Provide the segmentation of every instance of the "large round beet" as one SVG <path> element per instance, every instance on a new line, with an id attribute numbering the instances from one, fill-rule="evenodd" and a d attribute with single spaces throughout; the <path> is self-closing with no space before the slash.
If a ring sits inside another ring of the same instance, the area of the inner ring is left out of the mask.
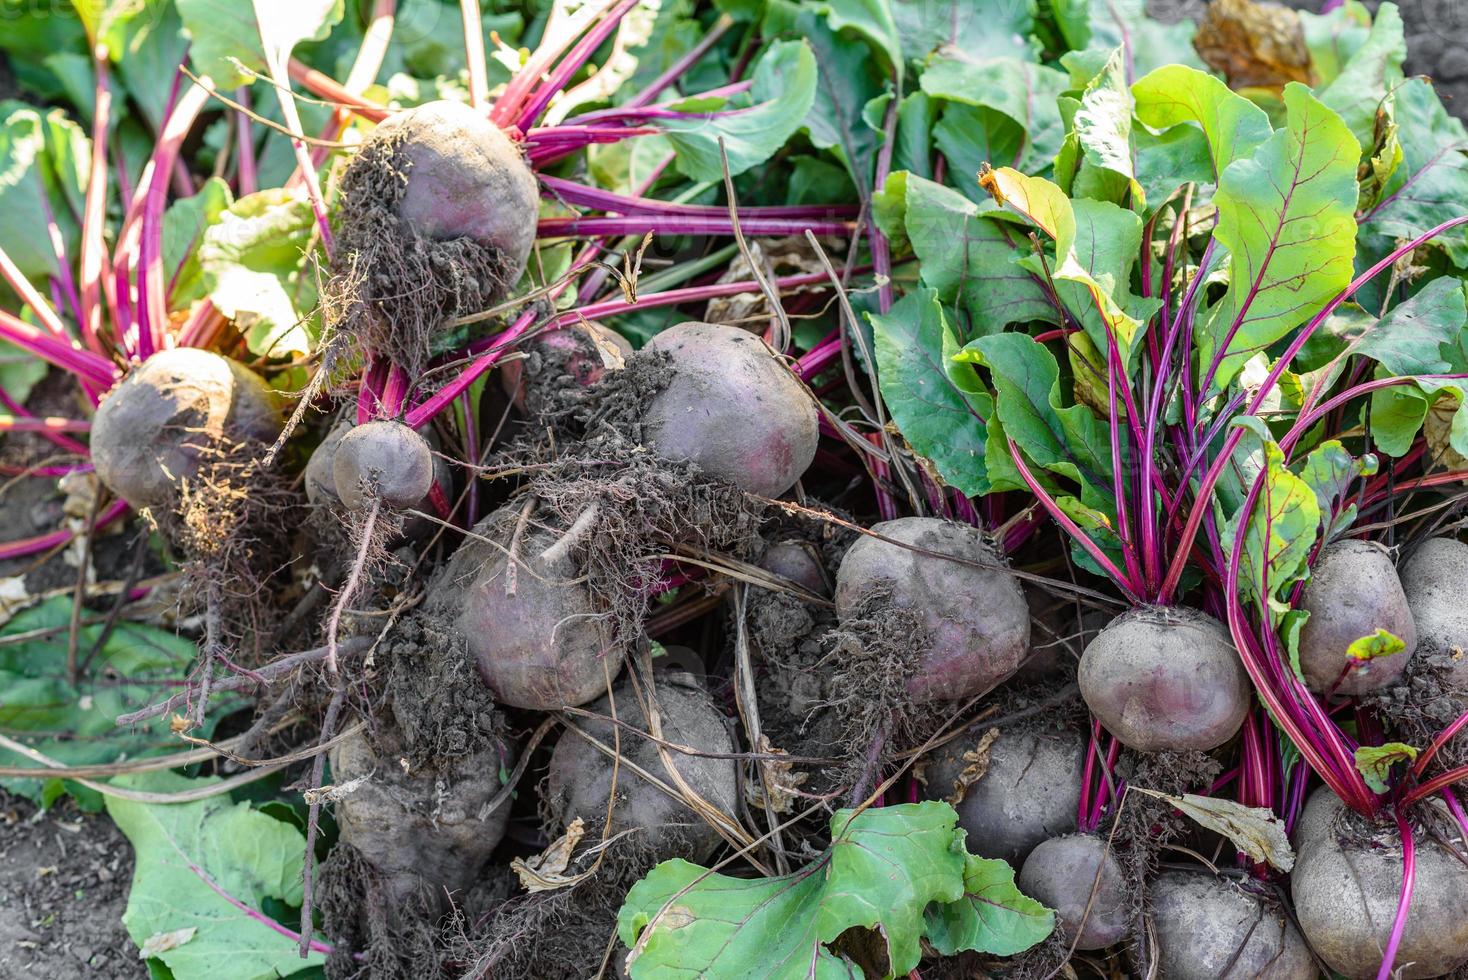
<path id="1" fill-rule="evenodd" d="M 518 560 L 513 574 L 507 553 L 519 515 L 516 509 L 503 509 L 482 520 L 454 556 L 435 589 L 434 605 L 448 610 L 497 701 L 522 708 L 545 711 L 584 704 L 606 690 L 606 678 L 618 675 L 625 653 L 604 610 L 599 609 L 579 569 L 569 557 L 543 558 L 541 554 L 561 539 L 557 533 L 530 520 L 516 545 Z M 478 539 L 483 537 L 502 545 L 498 548 Z"/>
<path id="2" fill-rule="evenodd" d="M 1365 694 L 1388 685 L 1399 677 L 1416 649 L 1417 633 L 1409 605 L 1391 558 L 1381 546 L 1371 542 L 1348 539 L 1330 544 L 1321 550 L 1297 605 L 1310 614 L 1299 635 L 1299 660 L 1306 684 L 1312 691 L 1349 695 Z M 1357 661 L 1346 654 L 1352 641 L 1374 634 L 1379 628 L 1387 630 L 1405 642 L 1405 649 L 1396 654 Z"/>
<path id="3" fill-rule="evenodd" d="M 516 145 L 481 113 L 460 102 L 444 100 L 427 103 L 392 116 L 375 129 L 371 138 L 399 141 L 397 159 L 406 180 L 396 212 L 410 228 L 426 238 L 441 241 L 467 237 L 496 247 L 509 265 L 508 281 L 513 283 L 523 271 L 535 237 L 539 199 L 536 179 Z"/>
<path id="4" fill-rule="evenodd" d="M 1281 911 L 1229 879 L 1206 872 L 1163 871 L 1151 885 L 1150 898 L 1161 978 L 1168 980 L 1314 980 L 1319 974 L 1305 939 Z"/>
<path id="5" fill-rule="evenodd" d="M 1097 719 L 1126 746 L 1144 752 L 1210 750 L 1231 738 L 1240 727 L 1253 697 L 1249 679 L 1227 629 L 1212 617 L 1185 607 L 1138 607 L 1120 615 L 1091 641 L 1082 655 L 1077 677 L 1082 696 Z"/>
<path id="6" fill-rule="evenodd" d="M 1411 612 L 1417 635 L 1419 656 L 1442 657 L 1451 663 L 1450 684 L 1458 694 L 1468 693 L 1468 603 L 1465 599 L 1465 585 L 1468 581 L 1468 544 L 1452 538 L 1434 538 L 1422 543 L 1400 569 L 1401 584 Z"/>
<path id="7" fill-rule="evenodd" d="M 605 696 L 587 709 L 609 719 L 615 715 L 625 726 L 614 726 L 611 721 L 578 717 L 575 725 L 610 749 L 618 737 L 624 762 L 618 769 L 611 833 L 633 832 L 633 845 L 656 861 L 680 857 L 693 861 L 705 861 L 720 841 L 718 833 L 682 801 L 673 798 L 636 772 L 636 766 L 680 792 L 654 740 L 638 733 L 649 731 L 647 719 L 631 683 L 623 683 L 614 689 L 615 705 Z M 572 729 L 562 734 L 551 755 L 546 791 L 549 807 L 563 828 L 580 816 L 591 840 L 599 839 L 612 789 L 613 760 Z M 679 681 L 679 677 L 659 675 L 655 688 L 662 737 L 666 742 L 707 753 L 727 755 L 735 750 L 722 715 L 704 691 Z M 693 791 L 725 814 L 735 814 L 737 775 L 734 760 L 686 754 L 669 749 L 667 759 Z"/>
<path id="8" fill-rule="evenodd" d="M 984 774 L 966 787 L 956 807 L 970 852 L 1018 865 L 1041 842 L 1076 830 L 1082 773 L 1087 745 L 1079 733 L 1068 730 L 1056 731 L 1005 731 L 989 746 Z M 980 759 L 974 754 L 981 732 L 963 736 L 935 751 L 926 758 L 925 780 L 928 799 L 950 799 L 966 773 Z"/>
<path id="9" fill-rule="evenodd" d="M 1078 834 L 1049 839 L 1036 846 L 1025 861 L 1017 880 L 1020 891 L 1056 911 L 1058 923 L 1068 941 L 1076 941 L 1076 948 L 1082 950 L 1101 949 L 1119 942 L 1126 937 L 1133 915 L 1130 892 L 1119 864 L 1103 839 L 1090 834 Z"/>
<path id="10" fill-rule="evenodd" d="M 1341 819 L 1337 828 L 1318 828 L 1309 840 L 1301 840 L 1290 884 L 1299 927 L 1317 954 L 1335 971 L 1352 980 L 1376 977 L 1399 904 L 1403 870 L 1403 852 L 1394 827 L 1372 828 L 1351 814 Z M 1420 832 L 1416 835 L 1414 889 L 1393 974 L 1408 980 L 1443 976 L 1468 962 L 1468 867 L 1433 837 Z"/>
<path id="11" fill-rule="evenodd" d="M 360 733 L 336 745 L 329 755 L 335 785 L 353 787 L 333 808 L 343 840 L 353 845 L 388 881 L 396 895 L 412 890 L 432 895 L 464 889 L 474 883 L 505 832 L 511 809 L 508 800 L 487 813 L 482 809 L 501 789 L 499 774 L 515 767 L 515 747 L 507 743 L 466 756 L 443 760 L 443 769 L 405 771 L 391 743 L 375 747 Z"/>
<path id="12" fill-rule="evenodd" d="M 671 377 L 666 387 L 651 399 L 644 414 L 644 437 L 651 449 L 668 460 L 694 462 L 706 474 L 733 484 L 750 493 L 774 497 L 789 489 L 813 461 L 820 432 L 814 403 L 791 372 L 759 337 L 736 327 L 688 321 L 660 333 L 647 344 L 644 350 L 665 352 L 670 360 Z"/>
<path id="13" fill-rule="evenodd" d="M 389 420 L 369 421 L 348 430 L 335 445 L 332 460 L 332 469 L 335 489 L 342 502 L 352 509 L 361 507 L 375 497 L 391 509 L 403 509 L 415 506 L 429 493 L 434 479 L 435 461 L 431 448 L 424 437 L 404 424 Z"/>
<path id="14" fill-rule="evenodd" d="M 838 571 L 835 601 L 838 617 L 849 620 L 872 596 L 888 596 L 892 605 L 918 614 L 928 634 L 926 644 L 919 649 L 922 665 L 907 687 L 914 701 L 957 700 L 980 694 L 1013 674 L 1027 654 L 1030 636 L 1030 614 L 1021 587 L 980 531 L 968 525 L 931 518 L 913 517 L 878 523 L 870 529 L 881 538 L 864 535 L 848 550 Z"/>
<path id="15" fill-rule="evenodd" d="M 91 455 L 99 478 L 118 496 L 139 508 L 167 505 L 181 485 L 196 474 L 202 461 L 235 444 L 251 441 L 269 443 L 277 437 L 283 424 L 278 400 L 259 377 L 239 363 L 194 347 L 161 351 L 131 371 L 99 404 L 93 422 L 90 440 Z"/>

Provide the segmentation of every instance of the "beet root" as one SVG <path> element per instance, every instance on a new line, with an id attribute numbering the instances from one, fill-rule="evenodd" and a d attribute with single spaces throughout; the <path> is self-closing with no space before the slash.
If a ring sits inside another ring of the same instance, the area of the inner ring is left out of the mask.
<path id="1" fill-rule="evenodd" d="M 1025 861 L 1016 882 L 1022 892 L 1056 911 L 1058 926 L 1079 950 L 1101 949 L 1119 942 L 1126 937 L 1132 919 L 1131 894 L 1121 867 L 1103 839 L 1089 834 L 1079 834 L 1050 839 L 1038 845 Z M 1090 899 L 1094 885 L 1096 898 Z"/>
<path id="2" fill-rule="evenodd" d="M 838 618 L 849 620 L 866 601 L 877 598 L 918 615 L 928 635 L 917 647 L 922 666 L 907 684 L 913 701 L 958 700 L 982 693 L 1010 676 L 1027 656 L 1030 637 L 1030 613 L 1021 587 L 977 528 L 932 518 L 904 518 L 875 524 L 870 530 L 899 544 L 864 535 L 847 552 L 838 571 L 835 600 Z"/>
<path id="3" fill-rule="evenodd" d="M 1318 974 L 1314 959 L 1302 935 L 1280 910 L 1226 878 L 1204 872 L 1165 871 L 1151 884 L 1150 899 L 1161 976 L 1171 980 L 1313 980 Z"/>
<path id="4" fill-rule="evenodd" d="M 1447 683 L 1459 695 L 1468 694 L 1468 631 L 1468 602 L 1464 602 L 1464 583 L 1468 581 L 1468 544 L 1451 538 L 1433 538 L 1423 543 L 1401 567 L 1400 578 L 1416 630 L 1418 656 L 1436 658 L 1450 665 Z"/>
<path id="5" fill-rule="evenodd" d="M 622 369 L 633 352 L 631 344 L 619 334 L 597 321 L 583 320 L 538 336 L 525 345 L 526 357 L 507 360 L 501 374 L 504 389 L 519 410 L 534 412 L 544 397 L 543 389 L 568 382 L 582 388 L 594 384 L 609 371 Z"/>
<path id="6" fill-rule="evenodd" d="M 643 349 L 669 355 L 672 379 L 647 405 L 642 422 L 647 446 L 667 460 L 693 462 L 708 476 L 731 483 L 750 493 L 774 498 L 791 488 L 814 459 L 819 433 L 815 403 L 792 373 L 758 336 L 734 327 L 687 321 L 658 334 Z"/>
<path id="7" fill-rule="evenodd" d="M 1334 970 L 1348 978 L 1372 978 L 1377 974 L 1397 910 L 1403 874 L 1403 851 L 1394 827 L 1372 828 L 1354 814 L 1346 814 L 1330 825 L 1318 821 L 1308 841 L 1302 839 L 1290 882 L 1299 927 L 1317 954 Z M 1468 962 L 1468 867 L 1433 836 L 1418 832 L 1415 837 L 1415 868 L 1414 887 L 1393 975 L 1409 980 L 1442 976 Z M 1462 841 L 1452 842 L 1461 851 Z"/>
<path id="8" fill-rule="evenodd" d="M 385 878 L 390 894 L 402 899 L 414 893 L 439 899 L 474 883 L 505 832 L 510 813 L 508 800 L 488 812 L 483 808 L 502 790 L 498 774 L 514 768 L 515 748 L 504 742 L 462 757 L 440 761 L 439 768 L 404 771 L 391 734 L 381 734 L 382 743 L 375 747 L 360 733 L 334 746 L 330 755 L 333 778 L 338 787 L 364 780 L 334 804 L 342 841 L 351 844 Z"/>
<path id="9" fill-rule="evenodd" d="M 434 479 L 434 456 L 426 439 L 411 428 L 395 421 L 380 420 L 353 427 L 344 434 L 336 445 L 332 458 L 333 480 L 337 494 L 344 504 L 355 511 L 376 499 L 390 509 L 399 510 L 415 506 L 428 494 Z"/>
<path id="10" fill-rule="evenodd" d="M 1076 731 L 1005 731 L 988 747 L 987 768 L 981 777 L 967 785 L 955 806 L 971 852 L 1017 865 L 1042 841 L 1075 831 L 1086 742 Z M 982 734 L 971 734 L 947 744 L 927 757 L 925 777 L 928 799 L 953 799 L 964 782 L 967 770 L 977 761 L 974 752 Z"/>
<path id="11" fill-rule="evenodd" d="M 1195 610 L 1182 607 L 1141 607 L 1124 612 L 1097 635 L 1084 650 L 1077 673 L 1081 695 L 1096 718 L 1125 745 L 1139 751 L 1206 751 L 1223 744 L 1237 732 L 1253 699 L 1249 679 L 1227 629 L 1215 619 Z"/>
<path id="12" fill-rule="evenodd" d="M 137 507 L 159 507 L 172 503 L 183 484 L 196 476 L 204 465 L 244 443 L 255 442 L 267 445 L 281 432 L 282 418 L 278 400 L 259 377 L 239 363 L 196 348 L 176 348 L 157 353 L 129 373 L 99 404 L 91 431 L 91 455 L 99 478 L 117 495 Z"/>
<path id="13" fill-rule="evenodd" d="M 829 598 L 831 590 L 826 571 L 815 548 L 808 542 L 798 540 L 774 541 L 765 550 L 757 562 L 760 568 L 800 585 L 815 595 Z"/>
<path id="14" fill-rule="evenodd" d="M 334 473 L 334 463 L 336 451 L 342 439 L 352 426 L 348 420 L 343 420 L 332 426 L 308 459 L 305 467 L 303 482 L 308 501 L 312 506 L 326 506 L 339 504 L 341 499 L 337 492 Z"/>
<path id="15" fill-rule="evenodd" d="M 343 174 L 340 232 L 334 256 L 337 276 L 329 293 L 341 317 L 340 330 L 356 337 L 370 353 L 387 355 L 413 373 L 429 353 L 428 342 L 458 315 L 483 310 L 504 296 L 523 273 L 536 230 L 539 204 L 538 183 L 516 145 L 496 126 L 466 104 L 438 100 L 395 114 L 372 132 Z"/>
<path id="16" fill-rule="evenodd" d="M 1299 635 L 1299 660 L 1306 684 L 1314 692 L 1356 696 L 1380 689 L 1398 680 L 1417 646 L 1416 627 L 1402 584 L 1387 552 L 1374 543 L 1347 538 L 1322 548 L 1298 604 L 1310 614 Z M 1353 641 L 1375 633 L 1379 628 L 1387 630 L 1405 642 L 1404 651 L 1363 661 L 1349 657 L 1346 650 Z"/>
<path id="17" fill-rule="evenodd" d="M 502 509 L 482 520 L 450 561 L 433 602 L 451 617 L 497 701 L 524 709 L 548 710 L 584 704 L 606 690 L 607 678 L 618 674 L 626 650 L 616 638 L 609 614 L 599 607 L 576 563 L 557 546 L 563 537 L 550 528 L 527 519 L 517 542 L 513 538 L 519 515 L 515 509 Z M 475 537 L 489 539 L 515 551 L 516 563 L 503 551 Z"/>
<path id="18" fill-rule="evenodd" d="M 733 760 L 690 755 L 669 749 L 665 763 L 654 740 L 638 733 L 648 731 L 647 719 L 632 684 L 624 682 L 614 690 L 615 705 L 605 696 L 587 709 L 601 716 L 618 718 L 624 725 L 615 727 L 610 720 L 576 718 L 577 726 L 609 748 L 620 737 L 620 751 L 627 764 L 619 766 L 610 833 L 633 832 L 633 846 L 648 859 L 648 866 L 677 856 L 695 862 L 707 860 L 721 840 L 717 832 L 681 800 L 673 798 L 634 770 L 635 765 L 668 785 L 676 795 L 680 790 L 668 769 L 669 762 L 694 792 L 727 815 L 735 812 L 736 769 Z M 583 819 L 589 842 L 599 839 L 612 789 L 613 760 L 572 729 L 562 734 L 552 753 L 546 790 L 550 810 L 563 828 L 579 817 Z M 704 691 L 677 681 L 674 677 L 660 676 L 655 686 L 662 739 L 704 753 L 733 753 L 734 746 L 722 716 Z"/>

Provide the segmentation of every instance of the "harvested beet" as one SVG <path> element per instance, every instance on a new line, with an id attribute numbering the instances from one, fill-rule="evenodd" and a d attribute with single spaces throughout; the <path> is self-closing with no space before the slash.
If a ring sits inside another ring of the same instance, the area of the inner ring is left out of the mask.
<path id="1" fill-rule="evenodd" d="M 582 320 L 536 337 L 524 346 L 524 358 L 509 359 L 505 364 L 501 375 L 504 389 L 521 411 L 535 411 L 546 394 L 542 389 L 553 389 L 566 381 L 583 388 L 597 382 L 608 371 L 622 369 L 633 352 L 631 344 L 619 334 L 597 321 Z"/>
<path id="2" fill-rule="evenodd" d="M 340 497 L 337 492 L 333 469 L 336 451 L 343 437 L 353 427 L 349 420 L 343 419 L 332 426 L 307 460 L 303 480 L 308 502 L 314 506 L 334 505 L 340 503 Z"/>
<path id="3" fill-rule="evenodd" d="M 1459 694 L 1468 693 L 1468 603 L 1465 599 L 1465 585 L 1468 581 L 1468 545 L 1453 538 L 1434 538 L 1422 543 L 1400 569 L 1400 579 L 1416 631 L 1418 658 L 1433 658 L 1450 665 L 1448 684 Z"/>
<path id="4" fill-rule="evenodd" d="M 337 494 L 345 505 L 355 510 L 375 500 L 392 509 L 399 510 L 415 506 L 428 494 L 434 479 L 434 456 L 426 439 L 407 426 L 391 420 L 380 420 L 353 427 L 341 437 L 332 456 L 332 473 Z"/>
<path id="5" fill-rule="evenodd" d="M 1403 851 L 1394 825 L 1373 826 L 1352 812 L 1327 824 L 1317 821 L 1308 839 L 1301 839 L 1290 886 L 1300 929 L 1317 954 L 1336 972 L 1351 979 L 1376 977 L 1396 914 L 1403 874 Z M 1415 836 L 1415 875 L 1413 892 L 1393 975 L 1412 980 L 1445 975 L 1468 962 L 1468 866 L 1433 835 L 1419 832 Z M 1463 841 L 1449 839 L 1461 853 Z"/>
<path id="6" fill-rule="evenodd" d="M 282 429 L 279 401 L 256 374 L 236 362 L 197 348 L 175 348 L 155 354 L 131 372 L 101 400 L 94 417 L 90 440 L 92 461 L 101 480 L 120 497 L 138 507 L 161 507 L 173 501 L 181 486 L 199 474 L 201 467 L 250 443 L 269 444 Z"/>
<path id="7" fill-rule="evenodd" d="M 916 613 L 928 635 L 909 638 L 921 660 L 920 668 L 907 684 L 913 701 L 958 700 L 982 693 L 1010 676 L 1027 656 L 1030 636 L 1029 610 L 1020 585 L 980 531 L 967 525 L 931 518 L 905 518 L 875 524 L 871 530 L 880 537 L 863 536 L 848 551 L 838 571 L 835 599 L 838 617 L 848 621 L 866 601 L 875 601 Z"/>
<path id="8" fill-rule="evenodd" d="M 1079 733 L 1071 731 L 1005 731 L 984 750 L 979 746 L 985 734 L 980 730 L 951 742 L 927 756 L 925 776 L 928 799 L 954 799 L 960 826 L 967 832 L 967 845 L 972 853 L 1019 865 L 1039 843 L 1076 830 L 1083 767 L 1087 745 Z M 975 767 L 987 760 L 987 765 L 976 781 L 969 782 Z"/>
<path id="9" fill-rule="evenodd" d="M 1277 905 L 1227 878 L 1205 872 L 1163 871 L 1150 887 L 1150 900 L 1161 977 L 1173 980 L 1311 980 L 1318 976 L 1317 966 L 1303 937 Z"/>
<path id="10" fill-rule="evenodd" d="M 1017 884 L 1022 892 L 1056 911 L 1058 926 L 1079 950 L 1101 949 L 1119 942 L 1126 937 L 1132 917 L 1131 894 L 1121 867 L 1103 839 L 1089 834 L 1077 834 L 1047 840 L 1035 847 L 1026 860 L 1017 878 Z"/>
<path id="11" fill-rule="evenodd" d="M 403 900 L 415 893 L 437 901 L 474 883 L 505 832 L 511 809 L 507 801 L 488 811 L 484 807 L 502 790 L 499 775 L 515 767 L 514 747 L 504 742 L 461 757 L 440 760 L 438 767 L 407 771 L 400 763 L 400 753 L 390 732 L 382 731 L 376 748 L 363 733 L 346 739 L 331 750 L 330 761 L 336 786 L 354 786 L 333 807 L 343 841 L 354 846 L 385 880 L 389 896 Z"/>
<path id="12" fill-rule="evenodd" d="M 647 405 L 643 420 L 645 443 L 659 455 L 674 462 L 692 461 L 707 475 L 733 484 L 750 493 L 773 497 L 788 491 L 814 459 L 819 432 L 814 402 L 788 368 L 758 336 L 735 327 L 688 321 L 658 334 L 643 349 L 668 355 L 672 379 Z"/>
<path id="13" fill-rule="evenodd" d="M 787 540 L 770 543 L 756 563 L 763 569 L 798 584 L 817 596 L 827 597 L 832 593 L 826 572 L 817 551 L 811 543 L 801 540 Z"/>
<path id="14" fill-rule="evenodd" d="M 505 508 L 483 519 L 453 556 L 432 602 L 454 624 L 497 700 L 521 708 L 548 710 L 584 704 L 606 690 L 607 677 L 617 677 L 625 652 L 605 611 L 599 608 L 570 550 L 557 547 L 563 535 L 530 518 L 520 527 L 519 510 Z M 505 551 L 512 549 L 518 560 L 512 563 Z"/>
<path id="15" fill-rule="evenodd" d="M 1299 635 L 1299 660 L 1306 684 L 1312 691 L 1357 696 L 1387 686 L 1399 678 L 1417 646 L 1417 632 L 1402 584 L 1386 550 L 1373 542 L 1348 539 L 1330 544 L 1321 550 L 1297 605 L 1311 614 Z M 1360 661 L 1348 656 L 1347 649 L 1353 641 L 1373 634 L 1383 628 L 1406 643 L 1400 653 Z"/>
<path id="16" fill-rule="evenodd" d="M 707 860 L 722 838 L 683 801 L 673 798 L 633 770 L 638 767 L 680 792 L 654 740 L 638 733 L 649 731 L 647 717 L 631 682 L 614 689 L 615 705 L 605 696 L 587 709 L 608 719 L 615 717 L 625 724 L 617 727 L 611 721 L 577 716 L 576 725 L 610 749 L 617 737 L 625 763 L 619 767 L 610 834 L 633 831 L 633 846 L 651 863 L 676 857 L 694 861 Z M 612 789 L 613 760 L 576 732 L 568 729 L 560 738 L 551 756 L 546 792 L 548 807 L 562 829 L 578 817 L 583 819 L 589 840 L 599 839 Z M 655 689 L 662 740 L 700 752 L 726 754 L 735 750 L 723 717 L 702 689 L 679 682 L 676 676 L 659 676 Z M 736 768 L 730 758 L 709 758 L 668 750 L 667 758 L 690 789 L 727 815 L 736 813 Z"/>
<path id="17" fill-rule="evenodd" d="M 1226 627 L 1205 613 L 1183 607 L 1140 607 L 1125 612 L 1111 623 L 1087 645 L 1078 669 L 1078 683 L 1085 702 L 1099 721 L 1126 746 L 1144 752 L 1208 751 L 1229 740 L 1240 727 L 1254 696 L 1249 679 Z"/>
<path id="18" fill-rule="evenodd" d="M 370 352 L 392 358 L 414 373 L 428 353 L 428 341 L 454 317 L 486 308 L 504 295 L 522 274 L 535 235 L 539 203 L 537 182 L 516 144 L 482 114 L 459 102 L 436 101 L 396 114 L 375 128 L 343 175 L 341 219 L 336 252 L 335 306 L 341 310 L 340 330 L 356 337 Z"/>

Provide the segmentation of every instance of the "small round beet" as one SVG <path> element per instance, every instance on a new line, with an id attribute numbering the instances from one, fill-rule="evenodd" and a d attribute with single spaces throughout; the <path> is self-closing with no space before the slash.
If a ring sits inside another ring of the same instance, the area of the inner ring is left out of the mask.
<path id="1" fill-rule="evenodd" d="M 1340 975 L 1355 980 L 1376 977 L 1399 905 L 1403 871 L 1403 851 L 1394 826 L 1376 828 L 1353 814 L 1343 817 L 1334 832 L 1319 832 L 1301 845 L 1291 877 L 1291 892 L 1300 929 L 1317 954 Z M 1413 892 L 1392 976 L 1412 980 L 1446 975 L 1468 962 L 1468 866 L 1432 836 L 1420 832 L 1415 835 L 1415 871 Z M 1462 841 L 1453 843 L 1461 851 Z"/>
<path id="2" fill-rule="evenodd" d="M 639 768 L 679 791 L 667 768 L 670 762 L 691 789 L 722 812 L 736 813 L 737 770 L 733 759 L 694 755 L 669 749 L 666 763 L 656 742 L 640 733 L 649 730 L 635 687 L 625 682 L 614 689 L 615 705 L 605 696 L 587 708 L 607 720 L 577 717 L 576 726 L 610 748 L 618 738 L 624 763 L 618 769 L 611 833 L 634 832 L 634 846 L 650 850 L 653 862 L 678 857 L 693 861 L 705 861 L 722 840 L 718 833 L 682 801 L 674 798 L 636 772 Z M 569 729 L 560 736 L 550 759 L 546 789 L 548 805 L 562 829 L 580 816 L 590 835 L 600 835 L 612 789 L 613 760 L 575 731 Z M 722 715 L 704 691 L 678 682 L 674 677 L 659 675 L 654 687 L 663 740 L 704 753 L 728 755 L 736 750 Z M 615 727 L 609 718 L 617 717 L 624 725 Z"/>
<path id="3" fill-rule="evenodd" d="M 816 549 L 806 542 L 797 540 L 771 542 L 757 562 L 760 568 L 796 583 L 816 595 L 825 597 L 830 595 L 830 585 Z"/>
<path id="4" fill-rule="evenodd" d="M 1026 859 L 1017 879 L 1018 886 L 1024 894 L 1055 910 L 1059 926 L 1070 941 L 1079 933 L 1076 949 L 1095 950 L 1116 944 L 1126 937 L 1132 919 L 1131 896 L 1120 866 L 1109 850 L 1105 840 L 1090 834 L 1074 834 L 1041 842 Z"/>
<path id="5" fill-rule="evenodd" d="M 522 274 L 534 239 L 539 208 L 538 184 L 518 147 L 482 113 L 461 102 L 440 99 L 400 112 L 385 121 L 372 132 L 371 139 L 402 139 L 398 157 L 407 183 L 398 202 L 398 215 L 418 234 L 437 241 L 468 237 L 496 247 L 510 264 L 510 283 Z"/>
<path id="6" fill-rule="evenodd" d="M 1417 632 L 1409 605 L 1391 558 L 1381 545 L 1347 538 L 1322 548 L 1297 604 L 1310 614 L 1299 635 L 1299 660 L 1306 684 L 1313 692 L 1358 695 L 1375 691 L 1396 681 L 1410 660 L 1417 643 Z M 1349 644 L 1382 628 L 1387 630 L 1405 642 L 1405 649 L 1396 654 L 1360 661 L 1347 656 Z"/>
<path id="7" fill-rule="evenodd" d="M 340 438 L 333 455 L 332 470 L 337 494 L 346 506 L 354 510 L 363 506 L 375 497 L 391 509 L 405 509 L 418 505 L 431 489 L 434 477 L 434 456 L 426 438 L 407 426 L 391 420 L 378 420 L 352 428 Z"/>
<path id="8" fill-rule="evenodd" d="M 616 678 L 625 655 L 624 645 L 617 641 L 608 615 L 598 608 L 582 572 L 569 557 L 546 560 L 541 556 L 561 539 L 556 532 L 529 520 L 515 546 L 518 559 L 514 574 L 504 548 L 509 548 L 518 519 L 518 509 L 504 508 L 483 519 L 456 552 L 435 590 L 434 604 L 448 608 L 496 701 L 517 707 L 545 711 L 584 704 L 606 691 L 606 677 Z M 482 539 L 500 543 L 500 549 Z"/>
<path id="9" fill-rule="evenodd" d="M 1452 538 L 1433 538 L 1422 543 L 1400 569 L 1401 584 L 1410 608 L 1417 635 L 1419 656 L 1445 658 L 1450 664 L 1449 684 L 1457 694 L 1468 694 L 1468 603 L 1465 599 L 1465 585 L 1468 581 L 1468 544 Z"/>
<path id="10" fill-rule="evenodd" d="M 838 571 L 835 599 L 838 618 L 850 619 L 870 596 L 885 595 L 894 606 L 917 612 L 928 632 L 928 644 L 919 651 L 923 665 L 907 687 L 914 701 L 959 700 L 982 693 L 1010 676 L 1027 656 L 1030 637 L 1030 614 L 1021 586 L 980 531 L 968 525 L 938 519 L 913 517 L 878 523 L 870 529 L 882 538 L 863 535 L 847 552 Z"/>
<path id="11" fill-rule="evenodd" d="M 539 335 L 525 345 L 526 358 L 514 358 L 505 362 L 501 375 L 503 388 L 522 412 L 526 409 L 528 392 L 533 385 L 550 384 L 568 376 L 576 386 L 587 387 L 599 380 L 607 371 L 620 370 L 633 352 L 631 344 L 619 334 L 597 321 L 584 320 L 569 324 L 560 329 Z"/>
<path id="12" fill-rule="evenodd" d="M 967 832 L 967 846 L 972 853 L 1019 865 L 1040 842 L 1076 831 L 1082 774 L 1087 744 L 1077 731 L 1006 731 L 990 744 L 984 775 L 969 785 L 956 805 L 960 827 Z M 973 751 L 983 735 L 982 729 L 951 742 L 927 756 L 925 778 L 928 799 L 951 799 L 965 771 L 977 761 Z"/>
<path id="13" fill-rule="evenodd" d="M 103 398 L 96 411 L 90 435 L 91 457 L 99 478 L 117 495 L 137 507 L 165 506 L 171 501 L 181 485 L 197 473 L 202 461 L 235 443 L 273 441 L 283 427 L 279 401 L 259 377 L 235 361 L 195 348 L 174 348 L 158 352 L 133 370 Z"/>
<path id="14" fill-rule="evenodd" d="M 1093 714 L 1123 745 L 1145 752 L 1209 750 L 1229 740 L 1239 729 L 1254 697 L 1249 679 L 1226 627 L 1205 613 L 1183 607 L 1138 607 L 1119 615 L 1088 644 L 1081 658 L 1077 677 L 1081 694 Z"/>
<path id="15" fill-rule="evenodd" d="M 331 428 L 308 459 L 304 473 L 304 486 L 308 501 L 311 505 L 332 505 L 340 503 L 340 497 L 337 492 L 333 468 L 336 451 L 343 437 L 352 427 L 350 420 L 342 419 Z"/>
<path id="16" fill-rule="evenodd" d="M 819 433 L 817 413 L 811 398 L 789 369 L 758 336 L 735 327 L 688 321 L 657 334 L 643 349 L 667 353 L 672 375 L 667 386 L 650 400 L 644 415 L 644 436 L 650 449 L 668 460 L 693 462 L 708 476 L 727 481 L 750 493 L 774 498 L 791 488 L 814 459 Z"/>
<path id="17" fill-rule="evenodd" d="M 1318 975 L 1315 961 L 1302 935 L 1278 908 L 1226 878 L 1205 872 L 1163 871 L 1149 890 L 1160 972 L 1168 980 L 1314 980 Z"/>

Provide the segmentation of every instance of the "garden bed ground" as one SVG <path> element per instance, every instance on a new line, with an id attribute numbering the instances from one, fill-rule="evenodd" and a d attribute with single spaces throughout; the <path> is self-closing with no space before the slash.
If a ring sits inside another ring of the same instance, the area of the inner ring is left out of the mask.
<path id="1" fill-rule="evenodd" d="M 44 977 L 50 980 L 102 977 L 124 980 L 149 976 L 121 922 L 133 869 L 132 851 L 124 837 L 105 815 L 81 812 L 68 800 L 41 814 L 27 801 L 0 791 L 0 978 Z"/>

